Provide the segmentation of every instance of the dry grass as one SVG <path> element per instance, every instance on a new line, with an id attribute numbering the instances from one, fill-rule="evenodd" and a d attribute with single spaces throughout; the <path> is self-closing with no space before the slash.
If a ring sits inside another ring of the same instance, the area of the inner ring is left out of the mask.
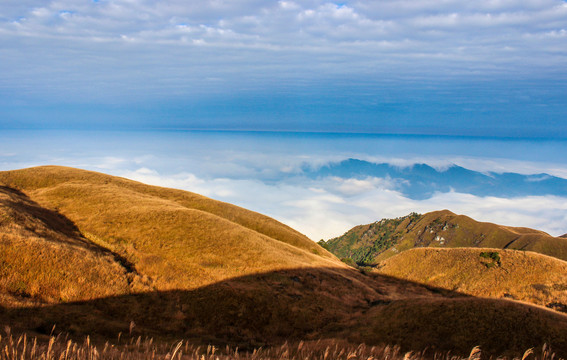
<path id="1" fill-rule="evenodd" d="M 189 291 L 156 292 L 98 299 L 93 301 L 0 311 L 0 324 L 8 324 L 18 332 L 34 330 L 38 333 L 48 334 L 53 326 L 78 338 L 88 335 L 93 339 L 113 339 L 120 332 L 129 334 L 133 320 L 135 324 L 132 333 L 137 336 L 147 336 L 166 341 L 177 338 L 193 339 L 194 344 L 211 343 L 249 348 L 281 345 L 286 341 L 314 340 L 333 338 L 347 339 L 351 343 L 363 343 L 371 345 L 396 344 L 404 351 L 421 350 L 427 347 L 462 355 L 478 344 L 490 354 L 518 355 L 527 347 L 537 347 L 549 342 L 561 356 L 567 355 L 567 316 L 552 311 L 501 300 L 479 299 L 445 291 L 439 291 L 408 282 L 379 275 L 357 276 L 346 270 L 341 274 L 335 269 L 318 268 L 282 271 L 247 276 Z M 366 289 L 360 282 L 365 279 Z"/>
<path id="2" fill-rule="evenodd" d="M 152 338 L 132 337 L 117 338 L 113 343 L 106 342 L 102 345 L 93 344 L 88 336 L 81 342 L 76 342 L 61 335 L 51 336 L 47 339 L 30 338 L 25 334 L 18 336 L 12 335 L 7 327 L 7 334 L 0 337 L 0 360 L 112 360 L 139 360 L 143 359 L 162 360 L 227 360 L 231 359 L 254 360 L 274 360 L 278 359 L 295 360 L 350 360 L 354 359 L 375 360 L 420 360 L 424 359 L 447 360 L 465 360 L 496 359 L 507 360 L 506 356 L 492 357 L 484 356 L 480 347 L 474 347 L 468 356 L 459 356 L 446 352 L 435 352 L 431 350 L 425 350 L 418 352 L 402 352 L 399 346 L 366 346 L 365 344 L 355 345 L 336 339 L 292 343 L 274 347 L 258 348 L 251 351 L 242 351 L 237 348 L 226 347 L 218 348 L 213 345 L 203 346 L 195 345 L 188 341 L 181 340 L 173 343 L 156 343 Z M 545 345 L 539 351 L 532 348 L 525 351 L 522 357 L 512 358 L 520 360 L 561 360 Z"/>
<path id="3" fill-rule="evenodd" d="M 93 186 L 99 186 L 114 193 L 125 193 L 129 191 L 134 198 L 123 197 L 115 199 L 117 205 L 132 206 L 131 200 L 148 199 L 161 199 L 163 204 L 176 205 L 185 208 L 199 210 L 222 218 L 269 237 L 312 252 L 317 251 L 321 256 L 333 258 L 331 254 L 321 249 L 306 237 L 295 230 L 273 219 L 258 213 L 244 209 L 234 205 L 214 200 L 191 192 L 154 186 L 150 186 L 126 179 L 88 171 L 65 167 L 55 166 L 43 166 L 21 170 L 0 172 L 0 182 L 10 186 L 29 192 L 55 188 L 63 184 L 69 184 L 80 185 L 60 190 L 60 195 L 75 197 L 82 197 L 82 185 Z M 107 189 L 104 185 L 108 185 Z"/>
<path id="4" fill-rule="evenodd" d="M 77 227 L 74 234 L 65 233 L 61 235 L 61 223 L 53 223 L 52 219 L 31 219 L 58 234 L 58 244 L 69 243 L 64 237 L 71 237 L 108 250 L 126 260 L 143 279 L 133 291 L 147 290 L 147 285 L 159 290 L 176 289 L 191 289 L 233 277 L 278 269 L 314 266 L 344 267 L 335 257 L 301 234 L 270 218 L 241 208 L 187 192 L 145 185 L 129 180 L 81 170 L 59 167 L 42 167 L 15 171 L 0 172 L 0 182 L 11 189 L 21 190 L 36 207 L 62 216 L 67 223 Z M 125 292 L 124 288 L 104 291 L 101 296 L 113 291 L 117 294 Z M 31 258 L 38 258 L 32 251 L 28 252 L 21 250 Z M 21 233 L 19 239 L 28 239 L 30 233 Z M 79 299 L 70 293 L 64 300 Z M 51 269 L 43 268 L 40 272 L 55 273 Z M 13 201 L 21 203 L 25 201 L 21 198 Z M 83 256 L 75 254 L 75 260 Z"/>
<path id="5" fill-rule="evenodd" d="M 540 347 L 545 343 L 552 344 L 561 356 L 566 356 L 567 342 L 567 316 L 537 307 L 514 302 L 495 299 L 485 299 L 460 297 L 451 299 L 444 298 L 418 298 L 401 300 L 375 307 L 368 311 L 365 318 L 366 324 L 362 324 L 358 327 L 359 341 L 369 344 L 378 342 L 400 344 L 403 349 L 422 349 L 428 347 L 433 347 L 438 350 L 448 350 L 459 351 L 461 354 L 474 344 L 480 345 L 485 352 L 495 355 L 517 356 L 525 347 Z"/>
<path id="6" fill-rule="evenodd" d="M 0 303 L 5 306 L 21 306 L 26 304 L 51 303 L 92 299 L 98 297 L 130 293 L 133 289 L 132 283 L 133 277 L 117 262 L 112 254 L 105 250 L 89 244 L 71 224 L 56 213 L 40 207 L 21 194 L 0 187 L 0 291 L 4 296 Z"/>
<path id="7" fill-rule="evenodd" d="M 468 248 L 446 249 L 418 248 L 405 251 L 380 263 L 378 271 L 383 274 L 419 283 L 481 297 L 505 298 L 518 300 L 567 311 L 567 262 L 552 257 L 530 252 L 510 250 Z M 497 253 L 500 258 L 499 264 L 492 260 L 479 256 L 483 253 Z"/>

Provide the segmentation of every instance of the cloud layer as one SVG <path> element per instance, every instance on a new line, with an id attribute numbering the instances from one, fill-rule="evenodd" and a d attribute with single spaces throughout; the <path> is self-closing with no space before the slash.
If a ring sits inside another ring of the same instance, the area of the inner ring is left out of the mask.
<path id="1" fill-rule="evenodd" d="M 479 66 L 498 66 L 499 62 L 514 62 L 514 54 L 520 56 L 530 53 L 535 56 L 516 66 L 539 62 L 551 67 L 558 58 L 563 64 L 565 51 L 562 47 L 566 38 L 567 5 L 562 0 L 483 0 L 468 2 L 452 0 L 438 1 L 426 0 L 408 1 L 386 0 L 377 2 L 353 1 L 338 3 L 323 1 L 294 1 L 222 0 L 198 0 L 190 2 L 175 0 L 165 2 L 112 0 L 89 1 L 71 0 L 31 1 L 10 1 L 1 5 L 3 36 L 20 36 L 24 38 L 56 39 L 86 43 L 176 45 L 187 46 L 186 50 L 201 46 L 219 47 L 227 50 L 234 49 L 263 50 L 282 55 L 297 52 L 326 57 L 331 65 L 333 58 L 350 49 L 344 56 L 371 57 L 379 53 L 436 59 L 451 58 L 467 62 L 481 60 Z"/>
<path id="2" fill-rule="evenodd" d="M 188 190 L 266 214 L 295 228 L 315 240 L 337 236 L 356 225 L 406 215 L 411 212 L 425 212 L 443 209 L 470 216 L 478 220 L 513 226 L 526 226 L 546 231 L 554 235 L 567 234 L 567 198 L 552 193 L 545 196 L 526 195 L 509 197 L 505 192 L 492 196 L 476 196 L 468 193 L 451 191 L 437 192 L 425 199 L 412 199 L 400 192 L 400 182 L 422 181 L 418 178 L 399 178 L 353 175 L 309 177 L 309 172 L 348 158 L 356 158 L 403 167 L 425 162 L 441 172 L 453 163 L 480 172 L 535 174 L 546 173 L 567 179 L 566 143 L 556 141 L 486 140 L 424 138 L 408 137 L 311 135 L 218 133 L 198 133 L 50 132 L 9 131 L 0 133 L 0 171 L 47 164 L 64 165 L 93 170 L 129 178 L 151 184 Z"/>
<path id="3" fill-rule="evenodd" d="M 269 184 L 256 180 L 217 179 L 205 180 L 188 173 L 164 176 L 145 167 L 134 171 L 119 172 L 125 177 L 152 184 L 185 189 L 239 205 L 271 216 L 304 233 L 314 240 L 327 239 L 340 235 L 355 225 L 373 222 L 385 218 L 393 218 L 415 212 L 423 213 L 436 210 L 447 209 L 459 214 L 465 214 L 481 221 L 486 221 L 505 225 L 530 227 L 546 231 L 557 236 L 567 232 L 567 204 L 565 197 L 551 196 L 528 196 L 512 198 L 490 197 L 481 197 L 463 193 L 438 193 L 426 200 L 412 200 L 395 191 L 386 179 L 377 178 L 357 179 L 327 178 L 317 181 L 283 182 L 275 184 Z M 250 196 L 250 189 L 254 189 L 254 196 Z"/>

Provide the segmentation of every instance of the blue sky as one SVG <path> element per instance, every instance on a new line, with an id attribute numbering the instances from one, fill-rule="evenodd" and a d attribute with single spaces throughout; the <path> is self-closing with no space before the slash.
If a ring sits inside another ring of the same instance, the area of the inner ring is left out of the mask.
<path id="1" fill-rule="evenodd" d="M 122 129 L 159 128 L 221 129 L 360 132 L 566 138 L 567 88 L 567 3 L 561 0 L 398 0 L 329 2 L 315 0 L 297 1 L 231 0 L 192 1 L 108 0 L 7 0 L 0 2 L 0 128 L 118 128 Z"/>

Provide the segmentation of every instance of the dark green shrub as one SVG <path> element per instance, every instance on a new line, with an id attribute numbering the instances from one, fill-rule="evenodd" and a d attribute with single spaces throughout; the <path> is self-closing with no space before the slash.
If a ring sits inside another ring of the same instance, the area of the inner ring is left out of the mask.
<path id="1" fill-rule="evenodd" d="M 480 252 L 480 257 L 491 260 L 493 261 L 489 263 L 482 262 L 488 268 L 490 268 L 496 265 L 501 266 L 501 260 L 500 256 L 498 252 Z"/>
<path id="2" fill-rule="evenodd" d="M 346 264 L 352 267 L 357 268 L 358 268 L 358 266 L 356 262 L 351 258 L 341 258 L 340 260 Z"/>

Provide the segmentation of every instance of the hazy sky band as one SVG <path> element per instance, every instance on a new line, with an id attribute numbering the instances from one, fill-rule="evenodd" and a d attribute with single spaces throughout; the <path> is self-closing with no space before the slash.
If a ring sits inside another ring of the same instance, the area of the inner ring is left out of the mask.
<path id="1" fill-rule="evenodd" d="M 130 1 L 110 0 L 90 1 L 68 0 L 36 1 L 7 1 L 0 3 L 0 128 L 156 128 L 167 127 L 232 129 L 360 131 L 382 133 L 566 137 L 567 81 L 565 70 L 567 50 L 567 4 L 560 0 L 403 1 L 328 2 L 322 1 Z"/>

